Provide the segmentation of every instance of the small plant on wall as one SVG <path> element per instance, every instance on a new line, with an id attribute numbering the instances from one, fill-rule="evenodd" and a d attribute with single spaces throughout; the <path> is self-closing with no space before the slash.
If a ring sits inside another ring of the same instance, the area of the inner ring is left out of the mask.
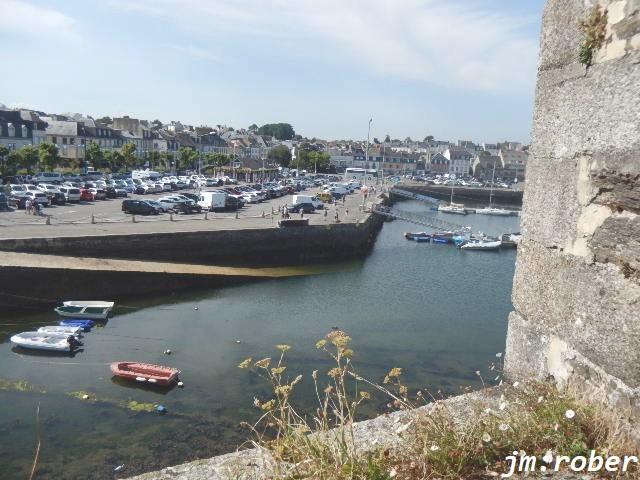
<path id="1" fill-rule="evenodd" d="M 584 38 L 579 48 L 579 58 L 580 62 L 588 67 L 592 65 L 594 54 L 600 49 L 604 42 L 607 22 L 607 11 L 596 5 L 587 19 L 581 23 L 581 28 L 584 34 Z"/>

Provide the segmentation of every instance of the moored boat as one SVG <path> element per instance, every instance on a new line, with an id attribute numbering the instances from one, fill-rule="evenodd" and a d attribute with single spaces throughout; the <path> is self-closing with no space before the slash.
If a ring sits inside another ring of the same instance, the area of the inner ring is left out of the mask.
<path id="1" fill-rule="evenodd" d="M 113 374 L 118 377 L 144 383 L 162 386 L 166 386 L 177 380 L 181 370 L 175 368 L 151 364 L 136 362 L 122 361 L 124 362 L 114 362 L 110 364 L 110 369 Z"/>
<path id="2" fill-rule="evenodd" d="M 90 331 L 92 327 L 93 328 L 96 323 L 89 319 L 64 319 L 59 322 L 59 326 L 77 327 L 81 327 L 84 332 Z"/>
<path id="3" fill-rule="evenodd" d="M 521 240 L 521 234 L 519 233 L 506 233 L 501 236 L 502 246 L 511 247 L 517 247 Z"/>
<path id="4" fill-rule="evenodd" d="M 64 301 L 63 304 L 64 306 L 77 307 L 89 307 L 106 308 L 113 309 L 115 302 L 103 301 Z"/>
<path id="5" fill-rule="evenodd" d="M 438 207 L 438 211 L 444 213 L 466 215 L 467 213 L 466 209 L 465 209 L 463 204 L 450 203 L 449 205 L 441 205 Z"/>
<path id="6" fill-rule="evenodd" d="M 411 240 L 416 240 L 419 238 L 429 238 L 432 236 L 426 232 L 418 232 L 414 233 L 410 232 L 405 232 L 404 236 L 405 236 L 406 239 Z"/>
<path id="7" fill-rule="evenodd" d="M 468 250 L 496 250 L 500 248 L 502 242 L 499 240 L 491 240 L 471 239 L 466 243 L 460 246 L 461 249 Z"/>
<path id="8" fill-rule="evenodd" d="M 45 326 L 38 328 L 37 332 L 44 334 L 55 334 L 69 336 L 67 335 L 81 336 L 84 328 L 77 326 L 59 326 Z"/>
<path id="9" fill-rule="evenodd" d="M 24 332 L 14 335 L 10 338 L 11 342 L 23 348 L 61 352 L 71 352 L 74 346 L 74 342 L 69 340 L 69 337 L 74 338 L 73 335 L 55 334 L 32 332 Z"/>
<path id="10" fill-rule="evenodd" d="M 511 211 L 500 208 L 490 207 L 486 207 L 488 208 L 480 208 L 476 209 L 476 214 L 490 215 L 499 216 L 511 216 L 512 212 Z"/>
<path id="11" fill-rule="evenodd" d="M 429 243 L 431 240 L 431 235 L 426 235 L 422 236 L 419 236 L 414 238 L 414 240 L 418 243 Z"/>
<path id="12" fill-rule="evenodd" d="M 54 309 L 59 315 L 64 317 L 96 319 L 103 320 L 107 318 L 113 307 L 101 305 L 96 306 L 90 305 L 63 305 Z"/>

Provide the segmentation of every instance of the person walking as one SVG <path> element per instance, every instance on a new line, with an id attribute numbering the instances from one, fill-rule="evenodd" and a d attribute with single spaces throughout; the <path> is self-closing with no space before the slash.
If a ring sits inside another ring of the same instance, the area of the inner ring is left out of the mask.
<path id="1" fill-rule="evenodd" d="M 31 199 L 27 199 L 25 202 L 25 214 L 30 214 L 31 212 Z"/>

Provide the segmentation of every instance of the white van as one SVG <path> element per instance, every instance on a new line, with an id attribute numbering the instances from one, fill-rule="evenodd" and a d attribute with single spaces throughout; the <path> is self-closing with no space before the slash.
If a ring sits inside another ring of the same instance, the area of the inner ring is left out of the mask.
<path id="1" fill-rule="evenodd" d="M 345 195 L 349 193 L 351 193 L 343 186 L 331 186 L 324 189 L 324 191 L 334 195 L 334 197 L 337 195 Z"/>
<path id="2" fill-rule="evenodd" d="M 199 201 L 197 203 L 204 209 L 211 211 L 220 211 L 226 209 L 226 200 L 227 194 L 223 192 L 215 191 L 202 191 L 200 195 Z"/>
<path id="3" fill-rule="evenodd" d="M 36 184 L 41 183 L 54 183 L 58 184 L 63 182 L 63 177 L 61 173 L 57 172 L 40 172 L 32 177 L 32 182 Z"/>
<path id="4" fill-rule="evenodd" d="M 324 209 L 324 204 L 317 196 L 303 195 L 293 195 L 292 200 L 292 205 L 296 205 L 300 203 L 310 203 L 317 209 Z"/>

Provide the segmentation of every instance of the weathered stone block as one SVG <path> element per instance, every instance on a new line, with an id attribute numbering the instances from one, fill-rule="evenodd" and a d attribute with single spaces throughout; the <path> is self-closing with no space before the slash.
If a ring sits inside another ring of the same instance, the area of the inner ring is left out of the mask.
<path id="1" fill-rule="evenodd" d="M 549 247 L 562 247 L 576 236 L 576 224 L 582 208 L 578 200 L 577 184 L 578 180 L 578 159 L 557 160 L 542 158 L 531 158 L 527 167 L 527 179 L 523 200 L 523 208 L 521 216 L 521 230 L 526 237 Z"/>
<path id="2" fill-rule="evenodd" d="M 635 172 L 629 171 L 632 164 L 625 165 L 627 172 L 614 169 L 615 165 L 610 162 L 611 168 L 603 168 L 598 171 L 591 174 L 591 182 L 594 188 L 598 189 L 598 193 L 594 199 L 594 203 L 610 206 L 611 208 L 619 210 L 626 210 L 636 213 L 640 213 L 640 166 Z M 640 152 L 636 158 L 636 163 L 640 163 Z"/>
<path id="3" fill-rule="evenodd" d="M 557 73 L 543 71 L 539 73 L 533 124 L 533 142 L 531 150 L 534 158 L 570 158 L 582 152 L 595 154 L 599 151 L 626 150 L 639 143 L 638 128 L 640 121 L 640 112 L 637 107 L 640 96 L 640 52 L 633 52 L 617 61 L 607 62 L 591 66 L 584 77 L 575 77 L 557 84 Z"/>
<path id="4" fill-rule="evenodd" d="M 588 264 L 581 258 L 565 254 L 558 249 L 549 249 L 525 238 L 519 248 L 512 299 L 516 310 L 527 322 L 549 335 L 554 335 L 571 345 L 575 350 L 610 374 L 616 376 L 632 387 L 640 386 L 640 285 L 624 277 L 620 268 L 611 264 Z"/>
<path id="5" fill-rule="evenodd" d="M 578 49 L 583 37 L 580 26 L 580 22 L 587 18 L 596 2 L 589 0 L 582 2 L 571 0 L 552 0 L 547 2 L 543 13 L 541 37 L 539 66 L 540 70 L 547 70 L 578 62 Z"/>
<path id="6" fill-rule="evenodd" d="M 505 351 L 505 373 L 509 378 L 518 379 L 529 379 L 544 380 L 547 375 L 545 352 L 546 352 L 549 339 L 548 336 L 540 332 L 527 323 L 517 312 L 511 312 L 509 316 L 508 330 Z"/>
<path id="7" fill-rule="evenodd" d="M 640 215 L 623 215 L 608 218 L 595 233 L 590 243 L 590 248 L 594 252 L 596 261 L 604 263 L 612 263 L 619 266 L 626 277 L 640 282 Z M 640 317 L 640 306 L 638 313 Z"/>

